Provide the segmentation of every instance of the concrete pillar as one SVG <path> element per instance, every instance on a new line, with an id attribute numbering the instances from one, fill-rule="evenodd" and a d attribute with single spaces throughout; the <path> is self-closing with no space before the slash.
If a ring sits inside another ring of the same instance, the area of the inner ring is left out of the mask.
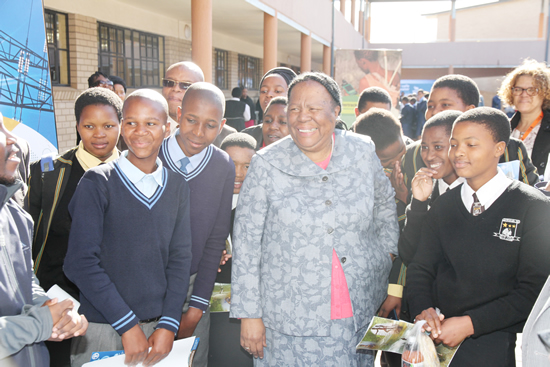
<path id="1" fill-rule="evenodd" d="M 541 0 L 541 8 L 539 18 L 539 22 L 538 37 L 539 39 L 543 39 L 544 37 L 545 14 L 544 13 L 544 1 L 546 0 Z"/>
<path id="2" fill-rule="evenodd" d="M 358 23 L 358 32 L 363 35 L 364 34 L 363 31 L 365 22 L 364 21 L 364 13 L 361 9 L 359 12 Z"/>
<path id="3" fill-rule="evenodd" d="M 368 42 L 370 42 L 371 28 L 371 5 L 370 1 L 367 0 L 365 4 L 365 11 L 364 15 L 365 19 L 365 23 L 364 28 L 365 26 L 364 34 L 367 41 Z"/>
<path id="4" fill-rule="evenodd" d="M 307 72 L 311 71 L 311 35 L 307 35 L 303 33 L 301 33 L 301 59 L 300 63 L 301 73 Z"/>
<path id="5" fill-rule="evenodd" d="M 272 16 L 267 13 L 264 13 L 264 31 L 263 54 L 263 72 L 264 74 L 268 71 L 276 67 L 277 67 L 277 56 L 278 34 L 278 23 L 277 16 Z"/>
<path id="6" fill-rule="evenodd" d="M 355 28 L 356 24 L 355 17 L 355 13 L 356 1 L 358 0 L 351 0 L 351 23 L 354 28 Z"/>
<path id="7" fill-rule="evenodd" d="M 205 82 L 212 82 L 212 0 L 191 0 L 191 7 L 192 39 L 192 61 L 196 63 L 202 70 L 205 76 Z"/>
<path id="8" fill-rule="evenodd" d="M 329 46 L 323 45 L 323 73 L 330 76 L 331 74 L 331 49 Z"/>
<path id="9" fill-rule="evenodd" d="M 344 16 L 345 18 L 345 10 L 346 4 L 346 0 L 340 0 L 340 10 L 341 12 Z"/>
<path id="10" fill-rule="evenodd" d="M 449 38 L 450 42 L 455 42 L 456 40 L 456 0 L 452 0 L 451 2 L 452 6 L 450 17 L 449 30 Z"/>
<path id="11" fill-rule="evenodd" d="M 448 69 L 448 74 L 454 74 L 454 66 L 452 65 L 450 65 Z"/>

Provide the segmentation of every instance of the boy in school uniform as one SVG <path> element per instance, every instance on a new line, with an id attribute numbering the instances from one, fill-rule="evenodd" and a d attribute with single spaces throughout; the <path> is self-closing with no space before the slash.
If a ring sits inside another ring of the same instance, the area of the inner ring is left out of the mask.
<path id="1" fill-rule="evenodd" d="M 550 249 L 548 242 L 550 231 L 547 220 L 550 216 L 550 201 L 537 190 L 516 180 L 509 179 L 497 166 L 510 136 L 510 126 L 507 117 L 500 111 L 486 106 L 463 113 L 453 124 L 449 156 L 457 175 L 466 179 L 465 183 L 440 196 L 428 213 L 422 232 L 420 247 L 408 269 L 407 282 L 411 314 L 417 315 L 415 320 L 427 320 L 426 328 L 435 341 L 450 346 L 461 345 L 450 366 L 515 366 L 515 334 L 520 332 L 550 271 Z M 435 307 L 440 308 L 441 314 L 436 313 Z"/>
<path id="2" fill-rule="evenodd" d="M 72 223 L 64 269 L 67 277 L 80 288 L 81 311 L 89 318 L 90 326 L 86 336 L 75 340 L 72 346 L 72 366 L 79 366 L 89 361 L 93 352 L 125 349 L 125 364 L 134 365 L 142 362 L 147 366 L 153 365 L 163 359 L 170 351 L 177 331 L 188 286 L 191 260 L 191 241 L 189 207 L 189 189 L 185 180 L 164 167 L 157 156 L 167 129 L 168 105 L 160 94 L 152 90 L 143 89 L 130 94 L 124 102 L 123 112 L 122 135 L 129 149 L 121 154 L 119 160 L 90 169 L 83 176 L 69 205 Z"/>
<path id="3" fill-rule="evenodd" d="M 230 228 L 231 206 L 235 177 L 235 167 L 229 155 L 211 144 L 223 128 L 225 122 L 223 118 L 225 99 L 220 89 L 210 83 L 198 82 L 188 87 L 178 110 L 179 129 L 163 142 L 159 156 L 165 166 L 186 180 L 190 188 L 190 203 L 192 242 L 192 262 L 190 270 L 191 275 L 188 294 L 177 338 L 183 338 L 195 335 L 201 338 L 193 363 L 198 366 L 206 366 L 208 357 L 209 323 L 209 303 L 221 257 Z"/>

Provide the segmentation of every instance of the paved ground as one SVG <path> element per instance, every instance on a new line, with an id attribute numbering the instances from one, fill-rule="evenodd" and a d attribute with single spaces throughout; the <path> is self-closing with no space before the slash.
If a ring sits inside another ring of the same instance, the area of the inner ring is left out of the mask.
<path id="1" fill-rule="evenodd" d="M 516 347 L 516 367 L 520 367 L 522 366 L 521 359 L 521 350 L 522 334 L 518 334 L 517 338 Z M 381 353 L 378 353 L 377 356 L 375 363 L 375 367 L 380 367 L 380 357 Z"/>

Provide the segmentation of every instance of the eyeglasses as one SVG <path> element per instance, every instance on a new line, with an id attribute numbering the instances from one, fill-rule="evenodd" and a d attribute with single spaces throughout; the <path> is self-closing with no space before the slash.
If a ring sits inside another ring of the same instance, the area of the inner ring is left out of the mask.
<path id="1" fill-rule="evenodd" d="M 187 90 L 192 84 L 193 83 L 178 81 L 163 78 L 162 81 L 163 88 L 164 87 L 173 88 L 177 84 L 181 90 Z"/>
<path id="2" fill-rule="evenodd" d="M 516 96 L 518 96 L 522 95 L 524 91 L 530 96 L 534 96 L 538 94 L 540 89 L 532 87 L 527 88 L 513 87 L 512 90 L 512 94 Z"/>
<path id="3" fill-rule="evenodd" d="M 112 90 L 113 88 L 113 83 L 112 81 L 98 80 L 92 85 L 95 87 L 102 86 L 100 87 L 108 88 Z"/>

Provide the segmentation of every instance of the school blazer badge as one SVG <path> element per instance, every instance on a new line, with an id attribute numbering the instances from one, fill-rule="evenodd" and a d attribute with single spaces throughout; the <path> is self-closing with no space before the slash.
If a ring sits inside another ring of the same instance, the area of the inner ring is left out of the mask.
<path id="1" fill-rule="evenodd" d="M 516 234 L 517 228 L 521 220 L 507 218 L 503 218 L 501 222 L 499 233 L 494 233 L 494 237 L 498 237 L 502 240 L 505 240 L 511 242 L 516 241 L 520 241 L 520 237 L 517 237 Z"/>

